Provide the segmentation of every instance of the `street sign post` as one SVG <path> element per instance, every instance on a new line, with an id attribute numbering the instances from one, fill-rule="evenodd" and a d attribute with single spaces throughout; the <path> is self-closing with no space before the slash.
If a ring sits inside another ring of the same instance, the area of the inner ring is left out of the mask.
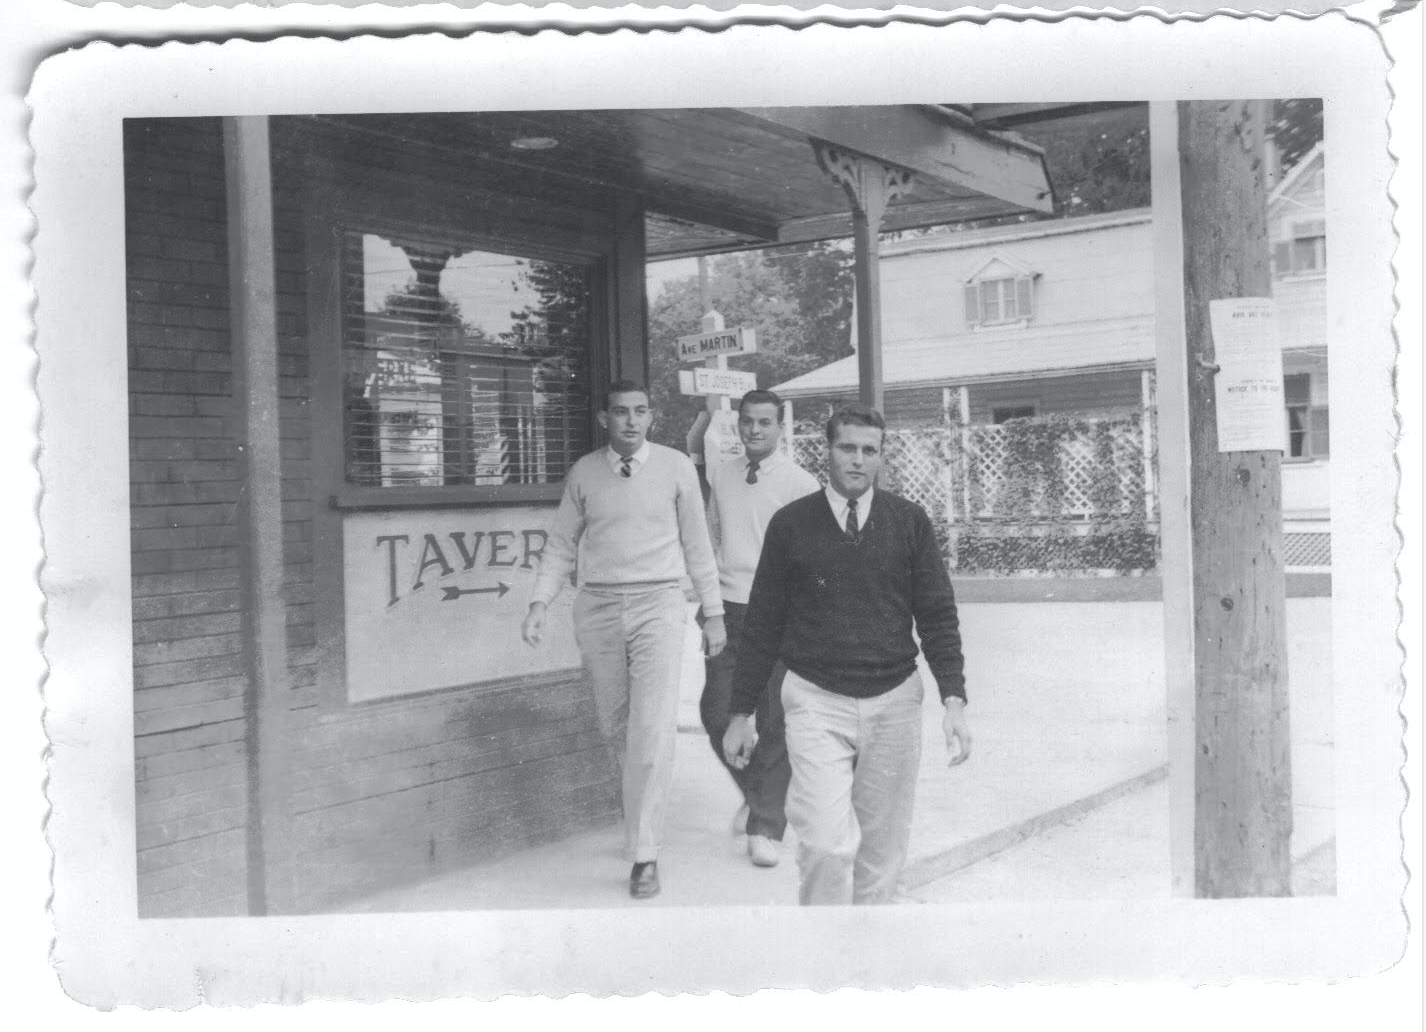
<path id="1" fill-rule="evenodd" d="M 718 329 L 679 337 L 677 343 L 677 356 L 680 361 L 690 362 L 728 355 L 749 354 L 756 352 L 756 331 L 748 326 L 728 329 Z"/>
<path id="2" fill-rule="evenodd" d="M 685 395 L 697 396 L 720 395 L 739 397 L 757 388 L 756 373 L 733 370 L 696 367 L 679 371 L 680 392 Z"/>

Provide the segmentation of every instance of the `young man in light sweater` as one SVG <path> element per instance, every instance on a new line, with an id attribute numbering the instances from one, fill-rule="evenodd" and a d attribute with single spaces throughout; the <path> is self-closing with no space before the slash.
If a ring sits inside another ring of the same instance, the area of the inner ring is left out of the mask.
<path id="1" fill-rule="evenodd" d="M 782 692 L 792 773 L 785 810 L 799 841 L 800 903 L 839 904 L 891 902 L 906 858 L 920 756 L 923 688 L 916 664 L 918 637 L 944 706 L 942 725 L 952 766 L 969 758 L 972 738 L 964 716 L 965 688 L 957 609 L 930 519 L 920 506 L 874 486 L 881 462 L 885 423 L 876 409 L 849 405 L 828 422 L 829 488 L 781 508 L 768 525 L 745 619 L 724 746 L 730 765 L 745 766 L 757 740 L 749 717 L 776 661 L 787 665 Z"/>
<path id="2" fill-rule="evenodd" d="M 610 385 L 598 420 L 609 436 L 608 446 L 581 458 L 571 469 L 543 557 L 521 636 L 532 647 L 541 641 L 548 606 L 578 567 L 579 589 L 573 608 L 575 635 L 592 685 L 600 730 L 612 748 L 621 774 L 626 846 L 633 863 L 629 891 L 634 898 L 648 898 L 660 892 L 657 861 L 673 767 L 685 615 L 681 578 L 687 571 L 701 602 L 706 653 L 717 656 L 726 642 L 721 597 L 697 474 L 687 455 L 645 440 L 653 418 L 646 388 L 623 379 Z"/>
<path id="3" fill-rule="evenodd" d="M 784 808 L 790 769 L 783 732 L 783 714 L 780 696 L 783 668 L 778 663 L 756 705 L 757 746 L 745 768 L 728 765 L 723 752 L 740 632 L 768 521 L 782 506 L 821 489 L 817 480 L 780 449 L 782 400 L 772 391 L 754 390 L 743 396 L 738 407 L 738 432 L 745 451 L 740 459 L 713 464 L 710 473 L 709 523 L 718 564 L 728 640 L 722 654 L 706 659 L 705 685 L 700 701 L 700 715 L 716 756 L 728 769 L 745 800 L 734 819 L 734 833 L 747 835 L 748 854 L 755 865 L 769 868 L 780 861 L 780 844 L 787 824 Z"/>

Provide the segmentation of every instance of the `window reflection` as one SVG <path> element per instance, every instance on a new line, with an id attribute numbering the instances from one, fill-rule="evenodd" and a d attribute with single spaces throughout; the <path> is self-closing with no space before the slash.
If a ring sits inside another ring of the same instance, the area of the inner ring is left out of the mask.
<path id="1" fill-rule="evenodd" d="M 551 483 L 561 481 L 572 462 L 590 448 L 590 271 L 588 266 L 462 248 L 434 241 L 349 233 L 345 241 L 343 358 L 347 483 L 381 487 L 424 487 Z"/>

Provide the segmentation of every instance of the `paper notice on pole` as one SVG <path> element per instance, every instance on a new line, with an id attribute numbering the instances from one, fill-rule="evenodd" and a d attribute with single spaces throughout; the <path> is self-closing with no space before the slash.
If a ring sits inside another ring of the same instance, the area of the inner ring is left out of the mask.
<path id="1" fill-rule="evenodd" d="M 730 410 L 719 410 L 711 413 L 711 417 L 704 440 L 704 452 L 707 468 L 711 471 L 714 466 L 721 462 L 736 460 L 744 454 L 744 448 L 737 430 L 738 413 Z"/>
<path id="2" fill-rule="evenodd" d="M 1266 297 L 1210 300 L 1210 322 L 1216 362 L 1220 368 L 1215 377 L 1218 449 L 1222 452 L 1285 449 L 1286 432 L 1281 348 L 1277 333 L 1275 301 Z"/>

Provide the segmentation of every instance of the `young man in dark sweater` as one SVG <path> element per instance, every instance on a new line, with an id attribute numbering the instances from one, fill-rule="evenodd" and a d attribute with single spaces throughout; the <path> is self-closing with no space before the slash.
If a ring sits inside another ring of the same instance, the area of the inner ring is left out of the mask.
<path id="1" fill-rule="evenodd" d="M 882 459 L 885 423 L 876 409 L 849 405 L 828 421 L 829 487 L 782 507 L 769 523 L 752 588 L 740 643 L 724 751 L 730 765 L 745 766 L 757 740 L 750 714 L 778 659 L 789 669 L 782 690 L 792 774 L 785 814 L 797 835 L 801 904 L 890 903 L 906 858 L 920 754 L 923 688 L 916 665 L 918 636 L 944 705 L 943 727 L 952 766 L 970 757 L 971 735 L 964 715 L 965 689 L 958 620 L 953 593 L 928 515 L 919 505 L 874 487 Z"/>

